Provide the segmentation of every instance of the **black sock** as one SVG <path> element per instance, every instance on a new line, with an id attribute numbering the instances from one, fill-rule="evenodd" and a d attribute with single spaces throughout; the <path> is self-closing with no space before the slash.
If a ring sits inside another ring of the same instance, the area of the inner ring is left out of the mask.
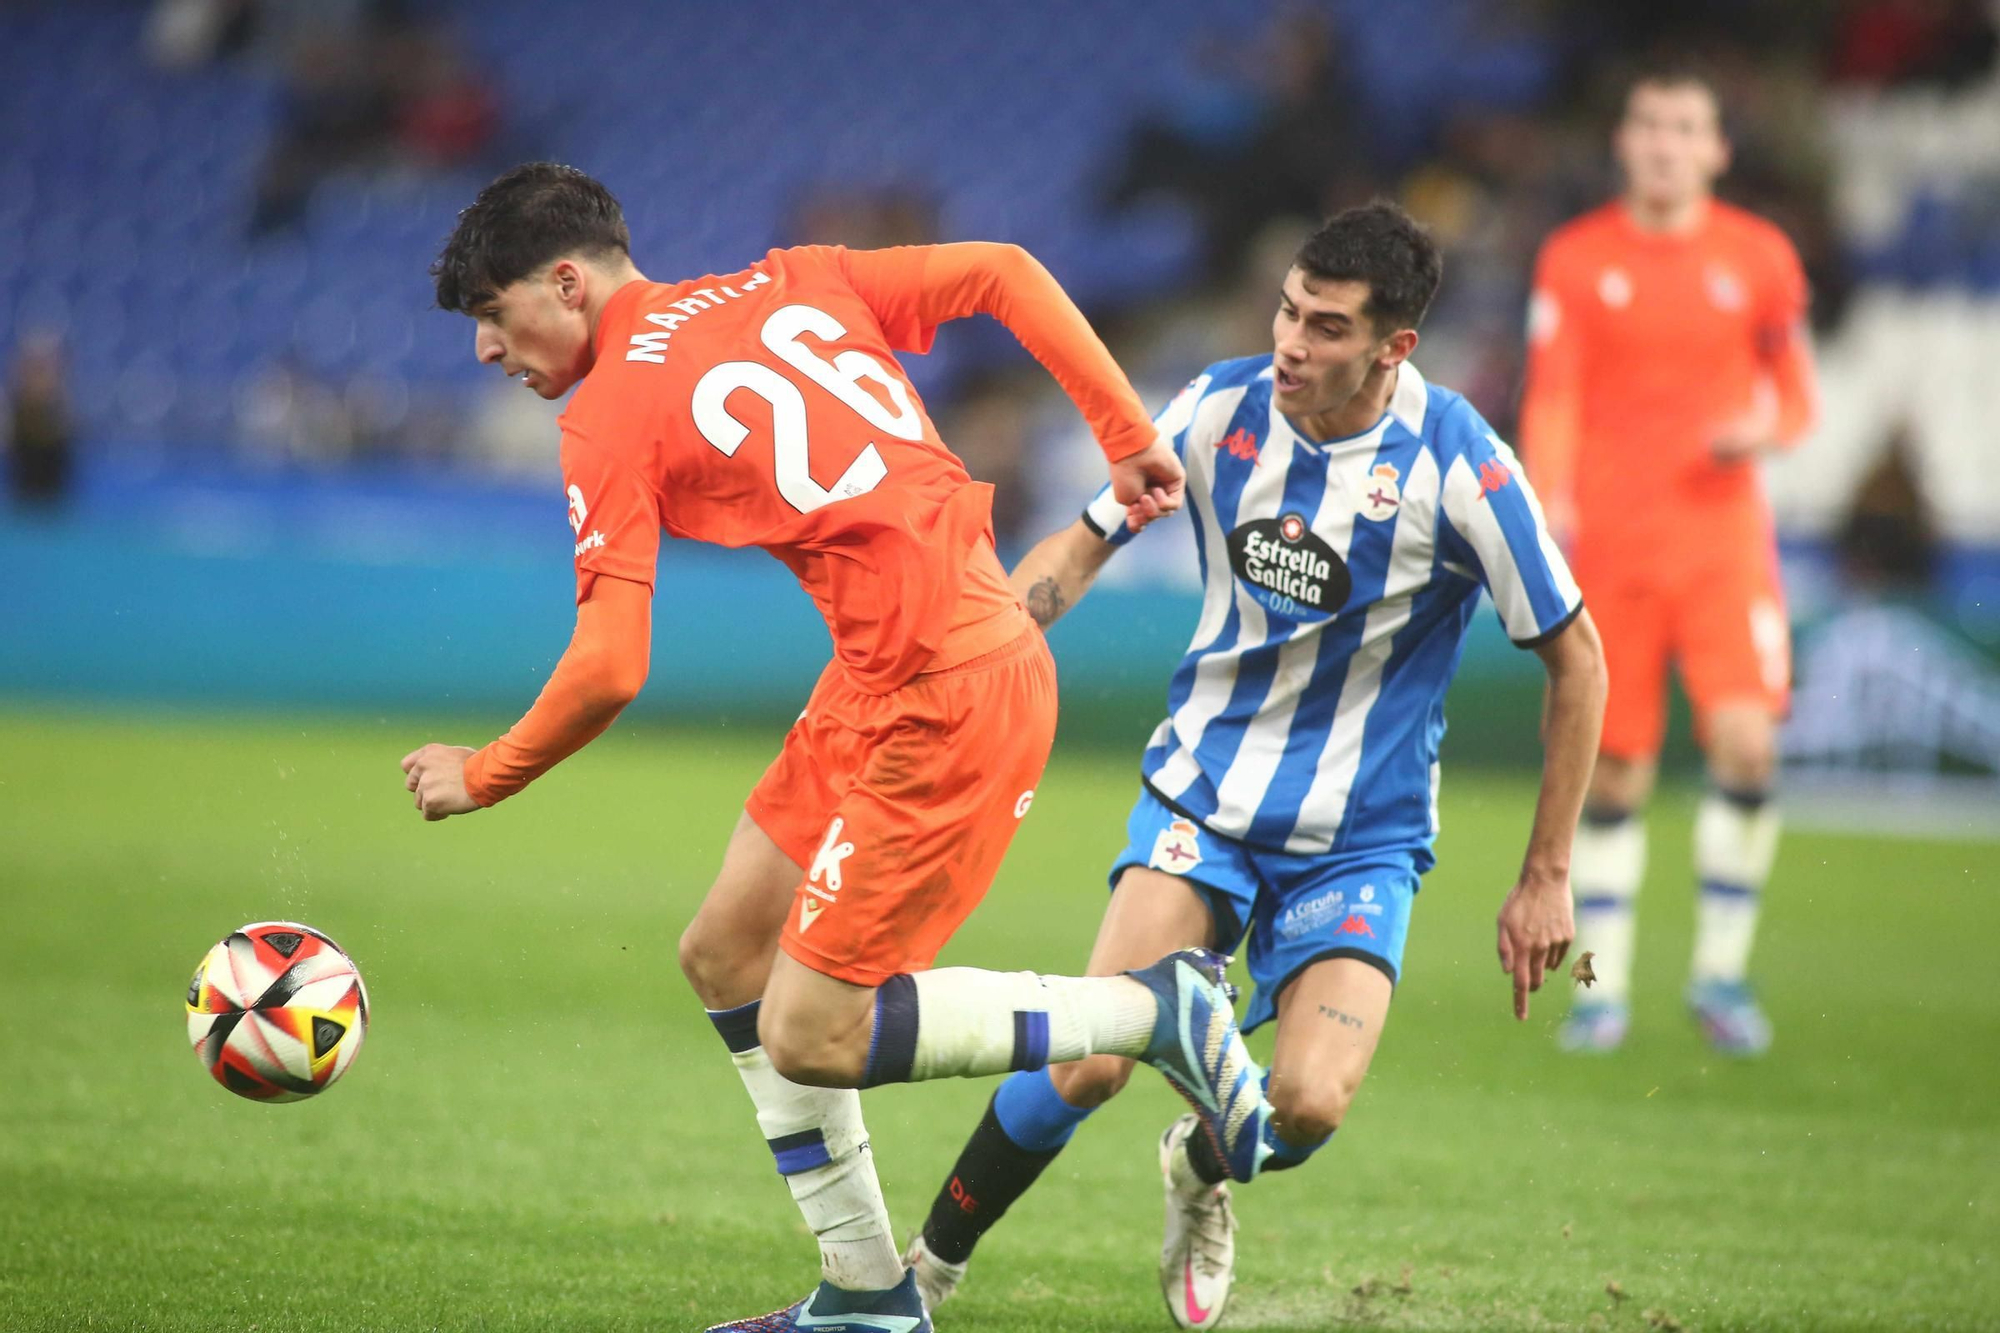
<path id="1" fill-rule="evenodd" d="M 1206 1132 L 1198 1128 L 1185 1139 L 1186 1154 L 1196 1177 L 1209 1186 L 1218 1185 L 1230 1177 L 1226 1165 Z"/>
<path id="2" fill-rule="evenodd" d="M 991 1102 L 954 1166 L 946 1184 L 937 1197 L 923 1229 L 924 1242 L 938 1258 L 952 1264 L 964 1263 L 982 1236 L 1035 1181 L 1061 1149 L 1034 1153 L 1015 1144 L 1002 1128 Z"/>
<path id="3" fill-rule="evenodd" d="M 1198 1179 L 1211 1186 L 1221 1183 L 1229 1177 L 1226 1165 L 1205 1132 L 1197 1130 L 1185 1139 L 1185 1149 L 1190 1165 Z M 1281 1140 L 1275 1140 L 1280 1150 L 1267 1158 L 1259 1170 L 1261 1174 L 1291 1169 L 1303 1163 L 1320 1145 L 1302 1149 L 1287 1149 Z"/>

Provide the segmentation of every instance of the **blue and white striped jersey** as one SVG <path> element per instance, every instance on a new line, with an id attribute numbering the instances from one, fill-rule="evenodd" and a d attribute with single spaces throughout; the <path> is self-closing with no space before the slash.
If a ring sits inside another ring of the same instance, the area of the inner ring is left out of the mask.
<path id="1" fill-rule="evenodd" d="M 1187 511 L 1192 517 L 1205 589 L 1201 618 L 1169 688 L 1169 715 L 1154 733 L 1141 763 L 1145 784 L 1165 803 L 1216 833 L 1262 848 L 1300 854 L 1408 848 L 1427 856 L 1436 828 L 1437 763 L 1445 699 L 1482 586 L 1490 590 L 1508 635 L 1530 647 L 1563 630 L 1581 609 L 1581 596 L 1512 452 L 1462 396 L 1430 384 L 1405 362 L 1386 415 L 1364 434 L 1327 442 L 1308 441 L 1272 404 L 1272 358 L 1267 355 L 1215 364 L 1189 384 L 1157 418 L 1187 467 Z M 1131 537 L 1108 486 L 1085 511 L 1085 522 L 1119 545 Z"/>

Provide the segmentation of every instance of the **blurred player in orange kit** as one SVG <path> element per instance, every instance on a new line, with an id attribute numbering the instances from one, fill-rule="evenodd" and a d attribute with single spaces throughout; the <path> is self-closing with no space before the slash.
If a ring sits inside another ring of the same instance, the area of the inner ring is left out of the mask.
<path id="1" fill-rule="evenodd" d="M 1789 638 L 1773 529 L 1756 462 L 1762 454 L 1797 442 L 1816 411 L 1813 365 L 1804 325 L 1809 292 L 1794 248 L 1774 225 L 1711 196 L 1730 156 L 1714 88 L 1689 70 L 1662 68 L 1632 85 L 1614 143 L 1626 184 L 1623 197 L 1564 225 L 1545 242 L 1537 264 L 1530 317 L 1528 374 L 1520 427 L 1522 452 L 1602 633 L 1611 683 L 1602 743 L 1572 863 L 1579 947 L 1594 951 L 1597 987 L 1581 996 L 1561 1035 L 1568 1050 L 1612 1051 L 1626 1035 L 1636 899 L 1646 862 L 1643 816 L 1665 727 L 1667 666 L 1675 663 L 1692 703 L 1711 781 L 1695 822 L 1695 859 L 1701 894 L 1688 1003 L 1714 1047 L 1747 1056 L 1767 1049 L 1771 1030 L 1745 978 L 1762 890 L 1775 856 L 1780 816 L 1771 801 L 1777 725 L 1789 702 Z"/>
<path id="2" fill-rule="evenodd" d="M 984 893 L 1033 797 L 1052 743 L 1056 709 L 1053 661 L 993 552 L 989 486 L 974 483 L 939 438 L 894 355 L 928 350 L 940 322 L 985 312 L 1005 323 L 1077 403 L 1109 460 L 1112 484 L 1133 527 L 1180 507 L 1183 469 L 1103 345 L 1049 273 L 1017 246 L 969 243 L 866 252 L 826 246 L 774 251 L 737 273 L 658 285 L 633 266 L 622 208 L 601 184 L 575 169 L 537 162 L 503 174 L 462 215 L 433 271 L 439 305 L 475 319 L 475 354 L 550 400 L 577 388 L 562 418 L 561 456 L 578 581 L 575 635 L 538 700 L 510 732 L 481 749 L 427 744 L 402 759 L 407 787 L 426 820 L 473 812 L 510 796 L 603 731 L 645 681 L 659 533 L 769 551 L 792 571 L 827 619 L 835 655 L 733 832 L 718 877 L 681 942 L 681 966 L 732 1054 L 778 1168 L 821 1246 L 822 1283 L 790 1308 L 716 1329 L 925 1333 L 931 1326 L 891 1236 L 855 1089 L 885 1083 L 1009 1072 L 1106 1052 L 1152 1063 L 1194 1104 L 1237 1180 L 1257 1174 L 1270 1110 L 1236 1025 L 1218 955 L 1192 948 L 1117 977 L 1071 978 L 929 966 Z"/>

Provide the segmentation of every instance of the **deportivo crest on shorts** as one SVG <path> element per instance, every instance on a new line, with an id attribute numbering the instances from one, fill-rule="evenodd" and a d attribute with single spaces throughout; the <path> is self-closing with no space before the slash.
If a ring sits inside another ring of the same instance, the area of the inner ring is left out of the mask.
<path id="1" fill-rule="evenodd" d="M 1149 867 L 1174 874 L 1185 874 L 1201 863 L 1198 825 L 1185 818 L 1177 818 L 1157 835 L 1149 863 Z"/>

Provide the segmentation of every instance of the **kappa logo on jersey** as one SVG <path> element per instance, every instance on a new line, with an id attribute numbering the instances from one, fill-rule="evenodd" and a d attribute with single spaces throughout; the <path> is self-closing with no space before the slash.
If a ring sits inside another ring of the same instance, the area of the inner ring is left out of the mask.
<path id="1" fill-rule="evenodd" d="M 1488 494 L 1496 493 L 1510 484 L 1514 478 L 1511 470 L 1502 462 L 1497 459 L 1490 459 L 1481 463 L 1478 470 L 1481 491 L 1478 499 L 1483 501 Z"/>
<path id="2" fill-rule="evenodd" d="M 856 851 L 853 841 L 843 841 L 844 817 L 835 816 L 811 865 L 801 901 L 799 930 L 803 933 L 810 928 L 824 909 L 836 902 L 836 896 L 842 889 L 842 863 Z"/>
<path id="3" fill-rule="evenodd" d="M 1230 534 L 1227 544 L 1231 566 L 1240 580 L 1249 585 L 1256 600 L 1270 612 L 1296 619 L 1316 613 L 1329 616 L 1345 603 L 1352 589 L 1352 576 L 1343 558 L 1313 532 L 1302 515 L 1294 513 L 1275 518 L 1258 519 L 1241 525 Z"/>
<path id="4" fill-rule="evenodd" d="M 1232 457 L 1253 462 L 1259 455 L 1259 446 L 1257 440 L 1247 429 L 1240 427 L 1218 441 L 1217 447 L 1228 452 Z"/>
<path id="5" fill-rule="evenodd" d="M 1368 519 L 1380 521 L 1390 518 L 1399 510 L 1401 501 L 1398 483 L 1400 474 L 1395 465 L 1385 462 L 1374 467 L 1364 492 L 1360 512 Z"/>
<path id="6" fill-rule="evenodd" d="M 1184 818 L 1177 818 L 1158 834 L 1149 863 L 1152 868 L 1175 874 L 1185 874 L 1201 863 L 1197 824 Z"/>

